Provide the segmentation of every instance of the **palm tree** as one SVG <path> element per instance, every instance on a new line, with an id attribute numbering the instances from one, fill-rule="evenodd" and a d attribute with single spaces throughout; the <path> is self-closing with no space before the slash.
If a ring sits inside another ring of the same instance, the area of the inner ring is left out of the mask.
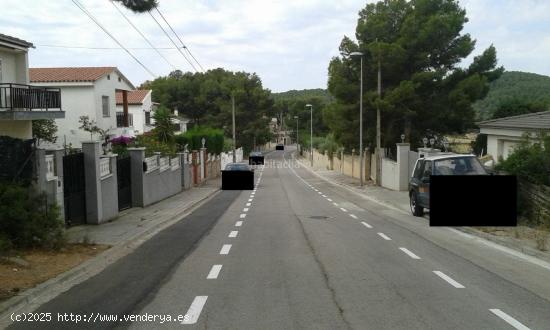
<path id="1" fill-rule="evenodd" d="M 170 110 L 165 107 L 160 106 L 153 114 L 154 123 L 154 127 L 155 125 L 154 131 L 158 138 L 160 142 L 165 143 L 169 143 L 173 141 L 174 133 L 175 127 L 174 129 L 174 124 L 171 120 L 175 117 Z"/>

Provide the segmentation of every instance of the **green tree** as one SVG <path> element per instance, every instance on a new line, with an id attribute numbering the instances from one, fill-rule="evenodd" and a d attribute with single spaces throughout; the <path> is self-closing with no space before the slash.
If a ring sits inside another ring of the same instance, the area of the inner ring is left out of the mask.
<path id="1" fill-rule="evenodd" d="M 330 62 L 328 88 L 335 100 L 325 111 L 326 122 L 334 133 L 336 140 L 348 148 L 357 148 L 359 144 L 357 137 L 358 128 L 360 64 L 359 59 L 348 56 L 351 52 L 359 51 L 364 54 L 364 112 L 365 141 L 367 146 L 373 147 L 375 140 L 376 108 L 381 107 L 382 146 L 392 146 L 403 132 L 414 145 L 419 145 L 421 137 L 427 129 L 442 133 L 461 132 L 473 126 L 475 114 L 471 103 L 485 96 L 488 90 L 488 82 L 498 78 L 503 69 L 496 69 L 496 50 L 492 45 L 473 60 L 472 64 L 466 68 L 459 67 L 460 62 L 474 51 L 475 42 L 470 35 L 461 33 L 464 24 L 468 21 L 465 10 L 461 8 L 456 0 L 387 0 L 369 4 L 360 12 L 356 32 L 357 43 L 345 36 L 340 45 L 341 56 L 333 58 Z M 381 66 L 383 95 L 381 100 L 376 94 L 378 62 Z"/>
<path id="2" fill-rule="evenodd" d="M 125 7 L 136 13 L 144 13 L 149 11 L 157 7 L 158 5 L 158 1 L 156 0 L 113 0 L 113 1 L 119 2 Z"/>
<path id="3" fill-rule="evenodd" d="M 192 125 L 223 129 L 226 137 L 232 137 L 232 95 L 235 99 L 237 138 L 237 146 L 243 146 L 247 151 L 252 149 L 255 141 L 257 145 L 265 144 L 270 138 L 268 124 L 270 116 L 273 112 L 273 102 L 270 91 L 263 88 L 261 80 L 257 75 L 244 72 L 233 72 L 222 69 L 215 69 L 202 73 L 190 73 L 172 72 L 166 77 L 161 77 L 146 83 L 147 87 L 153 90 L 153 100 L 171 109 L 177 109 L 179 115 L 190 119 Z"/>
<path id="4" fill-rule="evenodd" d="M 57 133 L 58 129 L 54 119 L 43 119 L 41 120 L 32 120 L 32 130 L 33 138 L 35 138 L 37 142 L 37 145 L 40 145 L 40 142 L 44 141 L 54 143 L 57 141 Z"/>
<path id="5" fill-rule="evenodd" d="M 528 101 L 517 99 L 512 99 L 503 102 L 496 110 L 493 114 L 493 119 L 519 115 L 545 111 L 549 109 L 549 106 L 545 102 L 535 101 Z"/>

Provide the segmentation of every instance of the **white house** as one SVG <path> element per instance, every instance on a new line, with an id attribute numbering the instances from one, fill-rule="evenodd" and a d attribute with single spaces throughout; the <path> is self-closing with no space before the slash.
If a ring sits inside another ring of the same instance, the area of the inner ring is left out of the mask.
<path id="1" fill-rule="evenodd" d="M 62 118 L 66 115 L 61 108 L 61 96 L 59 88 L 51 88 L 37 87 L 29 85 L 28 48 L 34 48 L 33 43 L 9 36 L 0 34 L 0 136 L 9 136 L 22 139 L 32 139 L 32 120 Z"/>
<path id="2" fill-rule="evenodd" d="M 157 104 L 152 101 L 151 97 L 152 91 L 150 90 L 137 90 L 128 92 L 127 97 L 129 120 L 129 126 L 132 132 L 130 135 L 134 136 L 140 134 L 150 131 L 153 127 L 151 119 L 151 116 Z M 116 92 L 116 105 L 117 127 L 123 127 L 122 117 L 123 118 L 123 92 Z"/>
<path id="3" fill-rule="evenodd" d="M 520 142 L 524 134 L 534 135 L 538 132 L 543 131 L 550 132 L 550 111 L 534 113 L 489 120 L 478 123 L 480 130 L 480 134 L 487 134 L 487 154 L 491 155 L 496 163 L 501 158 L 506 159 L 513 150 L 516 145 Z"/>
<path id="4" fill-rule="evenodd" d="M 81 124 L 79 122 L 80 116 L 87 116 L 96 123 L 99 128 L 108 130 L 108 134 L 114 136 L 120 133 L 117 129 L 116 104 L 116 91 L 126 93 L 135 89 L 131 82 L 115 67 L 62 67 L 58 68 L 29 68 L 30 84 L 59 88 L 62 94 L 61 99 L 63 106 L 72 110 L 62 119 L 55 119 L 58 127 L 58 137 L 57 146 L 71 146 L 75 148 L 80 148 L 81 142 L 90 140 L 90 134 L 80 129 Z M 98 139 L 97 133 L 93 138 Z"/>

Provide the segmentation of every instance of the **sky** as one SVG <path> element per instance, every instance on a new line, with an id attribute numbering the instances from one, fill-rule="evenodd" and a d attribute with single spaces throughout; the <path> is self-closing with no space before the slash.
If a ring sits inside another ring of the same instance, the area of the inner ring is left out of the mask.
<path id="1" fill-rule="evenodd" d="M 344 35 L 354 39 L 358 13 L 366 4 L 366 0 L 291 0 L 279 1 L 257 0 L 159 0 L 159 9 L 203 68 L 207 70 L 222 67 L 228 70 L 254 72 L 259 75 L 265 87 L 277 92 L 295 89 L 326 88 L 329 60 L 338 54 L 338 47 Z M 153 77 L 113 41 L 70 0 L 0 0 L 3 13 L 0 17 L 0 32 L 32 42 L 36 48 L 29 51 L 29 67 L 88 66 L 115 66 L 137 86 Z M 500 64 L 510 71 L 523 71 L 550 75 L 550 0 L 461 0 L 461 4 L 466 10 L 469 21 L 463 30 L 477 40 L 476 49 L 462 64 L 467 65 L 489 45 L 495 44 Z M 165 48 L 160 50 L 169 63 L 157 54 L 147 43 L 126 21 L 108 0 L 79 0 L 126 48 L 156 76 L 165 76 L 176 67 L 184 71 L 194 71 L 149 14 L 135 14 L 119 6 L 129 19 L 156 47 Z M 50 46 L 108 48 L 104 49 L 66 48 Z M 155 11 L 154 16 L 163 24 L 162 20 Z M 163 26 L 170 34 L 169 27 Z"/>

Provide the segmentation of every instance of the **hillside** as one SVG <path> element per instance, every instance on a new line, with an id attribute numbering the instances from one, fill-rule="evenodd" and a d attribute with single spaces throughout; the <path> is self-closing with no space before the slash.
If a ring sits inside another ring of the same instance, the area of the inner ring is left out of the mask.
<path id="1" fill-rule="evenodd" d="M 327 90 L 318 88 L 318 89 L 291 90 L 284 92 L 276 93 L 272 93 L 272 97 L 275 101 L 284 100 L 290 101 L 310 99 L 313 98 L 318 98 L 322 99 L 328 103 L 330 100 L 330 96 Z"/>
<path id="2" fill-rule="evenodd" d="M 545 102 L 550 104 L 550 77 L 533 73 L 511 71 L 503 73 L 501 77 L 490 84 L 490 90 L 487 96 L 482 100 L 476 102 L 473 106 L 478 113 L 481 120 L 490 118 L 494 111 L 498 108 L 501 103 L 513 99 L 517 99 L 521 101 L 532 102 Z"/>

